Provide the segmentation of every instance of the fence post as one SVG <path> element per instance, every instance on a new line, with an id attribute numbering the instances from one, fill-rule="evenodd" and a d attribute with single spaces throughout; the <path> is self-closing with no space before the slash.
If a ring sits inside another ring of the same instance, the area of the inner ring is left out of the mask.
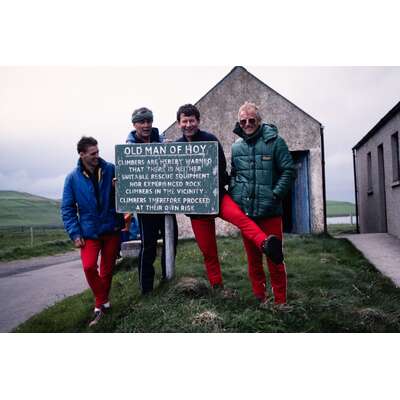
<path id="1" fill-rule="evenodd" d="M 32 248 L 33 246 L 34 238 L 33 231 L 33 227 L 30 227 L 30 244 Z"/>

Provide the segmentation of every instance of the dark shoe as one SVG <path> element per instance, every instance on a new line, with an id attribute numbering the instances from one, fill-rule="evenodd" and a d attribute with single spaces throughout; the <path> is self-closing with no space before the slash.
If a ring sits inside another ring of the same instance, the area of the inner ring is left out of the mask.
<path id="1" fill-rule="evenodd" d="M 259 308 L 264 309 L 271 309 L 271 308 L 273 305 L 273 299 L 270 297 L 266 297 L 263 299 L 259 299 Z"/>
<path id="2" fill-rule="evenodd" d="M 262 250 L 265 255 L 275 264 L 280 264 L 283 262 L 284 258 L 282 248 L 282 242 L 278 237 L 274 235 L 270 235 L 264 242 L 262 246 Z"/>
<path id="3" fill-rule="evenodd" d="M 111 313 L 111 303 L 109 302 L 107 303 L 102 305 L 101 308 L 102 312 L 105 314 L 109 313 L 110 311 Z"/>
<path id="4" fill-rule="evenodd" d="M 101 319 L 104 315 L 105 314 L 102 307 L 102 309 L 96 310 L 94 312 L 94 316 L 92 320 L 89 324 L 89 327 L 92 327 L 98 324 Z"/>

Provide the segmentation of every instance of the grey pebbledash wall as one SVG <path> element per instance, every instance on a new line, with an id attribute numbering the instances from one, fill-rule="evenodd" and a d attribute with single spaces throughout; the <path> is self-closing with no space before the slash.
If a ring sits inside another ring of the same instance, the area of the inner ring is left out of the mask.
<path id="1" fill-rule="evenodd" d="M 395 106 L 353 147 L 355 161 L 356 191 L 358 214 L 358 221 L 360 233 L 387 232 L 395 236 L 400 238 L 400 181 L 393 180 L 393 164 L 392 159 L 394 150 L 392 147 L 392 135 L 397 132 L 400 136 L 400 102 Z M 384 183 L 379 172 L 378 159 L 378 148 L 380 145 L 383 149 Z M 371 153 L 371 180 L 372 186 L 368 189 L 368 180 L 367 153 Z"/>

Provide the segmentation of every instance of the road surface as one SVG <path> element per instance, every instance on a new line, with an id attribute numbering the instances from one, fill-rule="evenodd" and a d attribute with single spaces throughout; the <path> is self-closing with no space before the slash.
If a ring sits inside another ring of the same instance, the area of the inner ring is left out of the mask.
<path id="1" fill-rule="evenodd" d="M 61 255 L 0 263 L 0 332 L 9 332 L 17 326 L 32 316 L 66 297 L 79 293 L 88 288 L 84 275 L 78 250 Z"/>

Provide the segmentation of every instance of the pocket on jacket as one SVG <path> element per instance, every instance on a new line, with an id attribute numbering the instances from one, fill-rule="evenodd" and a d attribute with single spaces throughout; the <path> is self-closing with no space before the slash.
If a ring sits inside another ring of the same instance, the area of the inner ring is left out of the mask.
<path id="1" fill-rule="evenodd" d="M 271 187 L 268 185 L 257 185 L 257 187 L 256 196 L 260 199 L 271 201 L 273 200 L 273 193 Z"/>

